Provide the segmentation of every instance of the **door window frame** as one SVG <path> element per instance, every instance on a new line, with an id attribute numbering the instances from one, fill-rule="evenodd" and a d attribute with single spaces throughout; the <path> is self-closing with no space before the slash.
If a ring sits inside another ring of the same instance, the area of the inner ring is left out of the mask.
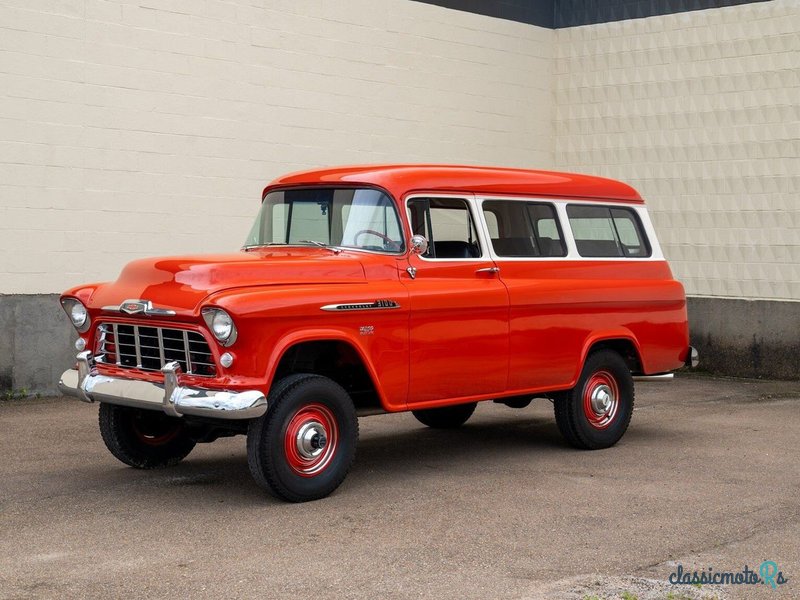
<path id="1" fill-rule="evenodd" d="M 486 226 L 481 213 L 476 206 L 474 194 L 423 193 L 415 192 L 406 196 L 403 201 L 409 230 L 413 237 L 414 233 L 410 205 L 411 200 L 436 198 L 449 199 L 456 199 L 464 201 L 474 226 L 481 253 L 481 257 L 457 258 L 428 258 L 421 255 L 416 255 L 420 260 L 433 263 L 479 263 L 494 262 L 485 228 Z"/>

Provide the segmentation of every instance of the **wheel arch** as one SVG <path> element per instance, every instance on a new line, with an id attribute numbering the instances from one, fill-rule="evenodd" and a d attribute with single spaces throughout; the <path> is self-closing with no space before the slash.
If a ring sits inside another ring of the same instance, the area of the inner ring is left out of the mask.
<path id="1" fill-rule="evenodd" d="M 284 337 L 271 353 L 268 365 L 266 381 L 269 389 L 281 378 L 294 373 L 312 373 L 328 377 L 340 385 L 350 394 L 357 409 L 363 413 L 388 410 L 386 399 L 373 365 L 363 347 L 355 340 L 344 332 L 331 329 L 300 332 Z"/>
<path id="2" fill-rule="evenodd" d="M 632 374 L 640 374 L 646 372 L 640 345 L 633 333 L 624 329 L 596 334 L 587 338 L 582 349 L 581 358 L 576 372 L 573 378 L 573 383 L 577 382 L 584 365 L 589 355 L 594 352 L 603 349 L 608 349 L 617 352 L 625 361 Z"/>

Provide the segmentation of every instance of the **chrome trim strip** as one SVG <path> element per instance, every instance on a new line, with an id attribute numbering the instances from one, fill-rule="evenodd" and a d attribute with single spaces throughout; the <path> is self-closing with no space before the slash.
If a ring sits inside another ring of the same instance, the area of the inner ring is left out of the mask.
<path id="1" fill-rule="evenodd" d="M 183 330 L 184 353 L 185 357 L 186 367 L 188 373 L 192 373 L 193 369 L 191 361 L 190 352 L 189 339 L 187 330 Z"/>
<path id="2" fill-rule="evenodd" d="M 114 336 L 114 340 L 115 356 L 117 366 L 121 366 L 121 356 L 119 338 L 118 331 L 118 327 L 115 322 L 112 326 Z"/>
<path id="3" fill-rule="evenodd" d="M 180 367 L 176 360 L 161 368 L 164 375 L 164 384 L 146 381 L 101 375 L 97 373 L 91 352 L 85 351 L 77 355 L 78 368 L 65 370 L 59 382 L 59 388 L 63 394 L 76 397 L 86 402 L 101 402 L 150 410 L 162 410 L 170 416 L 197 415 L 229 420 L 257 418 L 266 413 L 268 406 L 267 397 L 259 390 L 250 390 L 235 392 L 180 386 Z"/>
<path id="4" fill-rule="evenodd" d="M 319 309 L 326 311 L 351 311 L 374 310 L 388 310 L 401 308 L 400 304 L 393 300 L 383 299 L 370 302 L 357 303 L 356 302 L 324 305 Z"/>
<path id="5" fill-rule="evenodd" d="M 139 335 L 139 327 L 136 325 L 133 326 L 134 338 L 135 353 L 137 368 L 142 369 L 142 364 L 141 349 Z"/>
<path id="6" fill-rule="evenodd" d="M 641 375 L 633 376 L 633 381 L 646 382 L 666 382 L 671 381 L 675 378 L 673 373 L 663 373 L 665 374 L 647 375 Z"/>
<path id="7" fill-rule="evenodd" d="M 159 348 L 159 354 L 160 364 L 164 365 L 166 361 L 165 356 L 163 333 L 162 328 L 157 328 L 157 333 Z"/>

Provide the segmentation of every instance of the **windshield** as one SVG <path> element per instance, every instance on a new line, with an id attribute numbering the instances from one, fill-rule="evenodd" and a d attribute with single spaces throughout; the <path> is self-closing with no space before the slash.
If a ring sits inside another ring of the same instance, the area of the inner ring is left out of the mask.
<path id="1" fill-rule="evenodd" d="M 401 252 L 404 248 L 402 230 L 395 205 L 389 196 L 380 190 L 361 188 L 311 188 L 273 191 L 266 195 L 256 220 L 246 240 L 245 248 L 267 245 L 285 244 L 294 245 L 319 245 L 354 248 L 384 252 Z"/>

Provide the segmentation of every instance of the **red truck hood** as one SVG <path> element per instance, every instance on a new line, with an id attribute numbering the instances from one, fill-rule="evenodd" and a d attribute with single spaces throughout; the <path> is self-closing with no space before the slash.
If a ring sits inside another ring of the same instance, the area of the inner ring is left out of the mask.
<path id="1" fill-rule="evenodd" d="M 170 309 L 181 312 L 192 311 L 210 294 L 231 288 L 288 284 L 357 283 L 365 281 L 364 269 L 358 259 L 343 254 L 335 255 L 327 249 L 292 249 L 264 250 L 231 254 L 152 258 L 133 261 L 125 267 L 116 281 L 98 286 L 91 298 L 91 307 L 116 306 L 128 299 L 152 300 L 154 307 Z"/>

